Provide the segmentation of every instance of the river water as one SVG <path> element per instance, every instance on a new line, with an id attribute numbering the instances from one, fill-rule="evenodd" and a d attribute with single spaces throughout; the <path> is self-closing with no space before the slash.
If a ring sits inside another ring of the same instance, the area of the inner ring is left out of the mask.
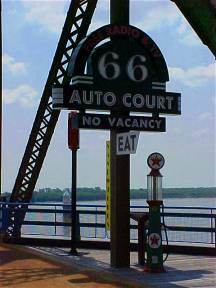
<path id="1" fill-rule="evenodd" d="M 180 209 L 165 209 L 165 212 L 196 213 L 215 213 L 216 210 L 211 210 L 211 209 L 216 209 L 216 198 L 169 198 L 164 200 L 164 207 L 183 207 Z M 214 233 L 191 232 L 177 231 L 168 231 L 168 236 L 171 241 L 178 242 L 189 242 L 212 243 L 214 242 Z M 23 234 L 52 236 L 70 237 L 70 227 L 55 226 L 30 225 L 32 226 L 22 226 L 22 232 Z M 166 225 L 174 226 L 203 227 L 209 228 L 214 227 L 214 222 L 209 218 L 192 218 L 194 217 L 181 218 L 165 217 Z M 63 213 L 36 213 L 32 212 L 26 214 L 25 220 L 37 221 L 70 222 L 70 214 L 63 215 Z M 80 231 L 83 238 L 107 238 L 108 234 L 105 228 L 85 227 L 81 227 Z M 80 223 L 105 223 L 105 216 L 93 214 L 91 215 L 81 214 L 79 218 Z M 93 206 L 86 208 L 80 207 L 77 209 L 89 210 L 93 211 L 104 210 L 103 208 L 97 208 L 93 205 L 105 205 L 105 201 L 81 201 L 76 204 L 84 206 L 89 205 Z M 40 206 L 37 205 L 37 208 L 50 209 L 62 209 L 62 206 L 50 206 L 58 203 L 44 203 Z M 131 206 L 148 206 L 145 199 L 137 199 L 135 200 L 131 200 Z M 137 239 L 137 230 L 131 230 L 131 239 Z M 133 211 L 146 211 L 148 210 L 141 208 L 132 208 Z M 190 207 L 197 207 L 197 209 L 190 209 Z M 132 219 L 131 220 L 131 224 L 135 224 Z M 207 208 L 205 209 L 199 209 L 200 208 Z"/>
<path id="2" fill-rule="evenodd" d="M 167 198 L 163 200 L 164 204 L 164 206 L 177 206 L 205 207 L 216 208 L 216 195 L 215 198 Z M 105 205 L 105 201 L 101 200 L 97 201 L 79 201 L 78 204 L 80 204 Z M 146 200 L 142 199 L 133 199 L 130 201 L 131 205 L 143 205 L 143 206 L 147 205 Z"/>

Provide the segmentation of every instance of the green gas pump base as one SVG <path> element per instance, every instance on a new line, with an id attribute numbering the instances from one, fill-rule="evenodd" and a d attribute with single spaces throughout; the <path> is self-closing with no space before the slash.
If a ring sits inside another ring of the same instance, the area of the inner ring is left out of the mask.
<path id="1" fill-rule="evenodd" d="M 148 231 L 147 250 L 147 260 L 146 265 L 144 268 L 144 272 L 149 272 L 156 273 L 165 272 L 165 270 L 163 266 L 163 255 L 162 242 L 160 214 L 160 207 L 163 203 L 163 201 L 157 200 L 148 200 L 147 202 L 149 205 L 149 227 Z"/>

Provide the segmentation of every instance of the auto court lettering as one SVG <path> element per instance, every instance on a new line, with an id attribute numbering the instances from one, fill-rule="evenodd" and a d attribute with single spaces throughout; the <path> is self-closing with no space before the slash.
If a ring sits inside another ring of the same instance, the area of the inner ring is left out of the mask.
<path id="1" fill-rule="evenodd" d="M 129 107 L 133 109 L 139 110 L 147 109 L 145 110 L 157 109 L 161 112 L 165 112 L 173 109 L 174 102 L 176 101 L 176 97 L 167 95 L 161 95 L 139 94 L 125 93 L 121 96 L 117 97 L 115 93 L 110 91 L 88 90 L 73 89 L 70 93 L 69 98 L 69 103 L 70 107 L 75 109 L 78 108 L 83 108 L 80 106 L 84 105 L 89 106 L 89 110 L 93 104 L 98 109 L 102 108 L 102 109 L 107 107 L 107 111 L 112 107 L 119 106 L 124 109 L 124 107 L 127 111 Z"/>

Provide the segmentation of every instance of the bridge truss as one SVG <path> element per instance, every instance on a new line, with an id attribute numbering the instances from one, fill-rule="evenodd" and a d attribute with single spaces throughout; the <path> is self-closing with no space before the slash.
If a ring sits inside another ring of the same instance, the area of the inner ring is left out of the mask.
<path id="1" fill-rule="evenodd" d="M 74 49 L 77 45 L 86 35 L 92 19 L 97 2 L 97 0 L 72 0 L 70 4 L 65 22 L 49 73 L 48 77 L 35 118 L 28 142 L 24 154 L 12 192 L 10 202 L 16 202 L 18 206 L 23 203 L 27 203 L 31 200 L 36 183 L 45 157 L 54 131 L 59 117 L 60 111 L 52 110 L 51 86 L 57 84 L 69 84 L 71 79 L 67 75 L 67 70 L 70 59 Z M 9 217 L 9 224 L 6 235 L 9 236 L 18 236 L 20 233 L 21 226 L 25 216 L 25 212 L 18 216 L 20 225 L 18 225 L 14 218 L 15 213 L 11 210 Z"/>

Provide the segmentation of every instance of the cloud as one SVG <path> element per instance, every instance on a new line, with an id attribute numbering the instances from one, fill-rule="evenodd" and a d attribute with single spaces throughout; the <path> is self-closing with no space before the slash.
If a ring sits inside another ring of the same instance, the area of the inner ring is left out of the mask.
<path id="1" fill-rule="evenodd" d="M 157 6 L 154 3 L 151 7 L 146 7 L 145 12 L 145 13 L 141 19 L 143 20 L 139 21 L 135 21 L 135 24 L 142 29 L 147 32 L 159 29 L 163 27 L 163 28 L 167 26 L 171 26 L 179 20 L 179 14 L 177 11 L 175 6 L 169 5 L 169 4 L 158 1 Z"/>
<path id="2" fill-rule="evenodd" d="M 144 0 L 140 1 L 136 0 L 131 8 L 131 17 L 135 25 L 147 32 L 158 30 L 163 28 L 170 27 L 179 34 L 178 40 L 188 46 L 200 45 L 200 41 L 198 37 L 184 18 L 174 3 L 170 3 L 166 0 L 162 1 L 153 0 L 149 1 Z M 69 4 L 69 0 L 44 0 L 43 2 L 38 0 L 21 0 L 22 3 L 25 9 L 25 19 L 30 23 L 36 24 L 43 30 L 50 33 L 60 34 L 66 17 L 66 11 Z M 94 17 L 90 28 L 91 32 L 95 28 L 108 23 L 104 23 L 104 20 L 107 22 L 107 17 L 104 18 L 104 14 L 109 13 L 110 5 L 108 0 L 98 1 L 96 12 L 97 18 Z M 136 15 L 144 8 L 145 14 Z"/>
<path id="3" fill-rule="evenodd" d="M 65 6 L 70 1 L 66 0 L 57 1 L 51 0 L 40 1 L 34 0 L 21 0 L 23 5 L 25 9 L 25 19 L 29 22 L 38 24 L 41 28 L 47 32 L 55 33 L 59 34 L 62 29 L 66 16 Z"/>
<path id="4" fill-rule="evenodd" d="M 185 44 L 187 44 L 189 46 L 193 46 L 200 45 L 202 42 L 198 36 L 191 27 L 186 21 L 183 17 L 181 20 L 181 22 L 179 26 L 178 25 L 177 31 L 179 35 L 179 37 L 178 39 Z"/>
<path id="5" fill-rule="evenodd" d="M 200 120 L 213 120 L 214 118 L 214 116 L 212 112 L 204 112 L 200 114 L 199 117 Z"/>
<path id="6" fill-rule="evenodd" d="M 215 64 L 210 64 L 207 66 L 197 66 L 187 69 L 177 68 L 173 67 L 169 67 L 169 73 L 171 80 L 172 81 L 176 81 L 176 80 L 181 82 L 185 85 L 191 87 L 200 87 L 204 85 L 210 79 L 216 76 Z"/>
<path id="7" fill-rule="evenodd" d="M 36 104 L 37 100 L 37 96 L 38 94 L 31 86 L 24 84 L 23 84 L 14 89 L 4 89 L 3 92 L 3 99 L 4 103 L 9 104 L 18 103 L 23 106 L 28 107 L 32 107 Z"/>
<path id="8" fill-rule="evenodd" d="M 23 74 L 27 71 L 25 63 L 21 62 L 16 62 L 16 60 L 11 56 L 7 54 L 4 54 L 2 58 L 3 65 L 5 68 L 6 69 L 13 74 L 17 75 L 18 74 Z"/>
<path id="9" fill-rule="evenodd" d="M 196 137 L 200 138 L 202 137 L 206 137 L 212 134 L 212 131 L 208 128 L 202 128 L 204 129 L 200 129 L 192 133 L 192 137 Z"/>
<path id="10" fill-rule="evenodd" d="M 110 0 L 105 0 L 101 1 L 98 1 L 97 5 L 97 9 L 101 9 L 101 10 L 105 11 L 109 10 L 110 6 Z"/>
<path id="11" fill-rule="evenodd" d="M 164 1 L 157 1 L 157 6 L 155 3 L 150 6 L 145 6 L 145 13 L 142 18 L 140 15 L 140 21 L 135 20 L 135 25 L 147 32 L 149 32 L 157 30 L 158 31 L 165 28 L 170 28 L 174 31 L 179 35 L 178 41 L 188 46 L 196 46 L 201 44 L 201 41 L 197 35 L 183 16 L 178 8 L 173 3 L 169 3 Z M 156 2 L 155 0 L 150 2 Z M 135 10 L 134 13 L 136 16 Z M 137 10 L 137 5 L 136 8 Z"/>

